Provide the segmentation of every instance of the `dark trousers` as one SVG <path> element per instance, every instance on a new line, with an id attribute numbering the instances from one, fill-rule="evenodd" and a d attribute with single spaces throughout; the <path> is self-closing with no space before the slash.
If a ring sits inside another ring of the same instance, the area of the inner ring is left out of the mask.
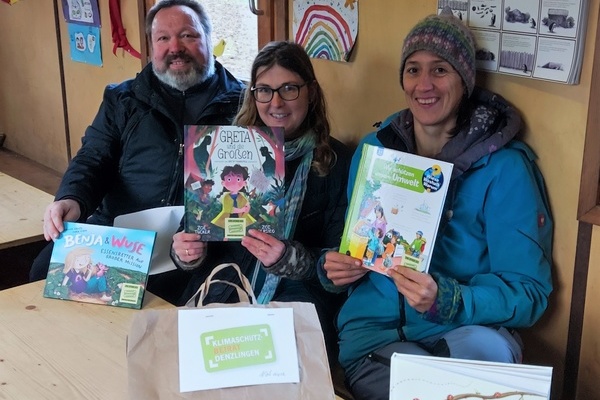
<path id="1" fill-rule="evenodd" d="M 51 241 L 45 246 L 34 260 L 31 268 L 29 274 L 29 278 L 30 282 L 32 282 L 45 279 L 47 275 L 54 243 Z"/>

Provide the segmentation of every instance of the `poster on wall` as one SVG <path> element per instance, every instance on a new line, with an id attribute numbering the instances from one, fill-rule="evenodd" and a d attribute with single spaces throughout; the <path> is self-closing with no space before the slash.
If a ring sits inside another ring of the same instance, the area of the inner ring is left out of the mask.
<path id="1" fill-rule="evenodd" d="M 578 84 L 581 72 L 588 12 L 588 0 L 438 0 L 438 13 L 447 7 L 470 28 L 476 40 L 476 58 L 477 68 L 485 71 L 570 84 Z"/>
<path id="2" fill-rule="evenodd" d="M 293 33 L 294 41 L 302 46 L 310 57 L 335 61 L 348 62 L 355 43 L 358 29 L 358 0 L 346 0 L 334 2 L 327 0 L 293 0 Z"/>
<path id="3" fill-rule="evenodd" d="M 67 23 L 74 23 L 93 26 L 100 27 L 100 15 L 98 5 L 98 0 L 62 0 L 63 15 Z"/>
<path id="4" fill-rule="evenodd" d="M 67 23 L 70 42 L 70 47 L 71 59 L 74 61 L 88 64 L 96 66 L 102 66 L 102 56 L 100 43 L 100 30 L 98 27 Z"/>
<path id="5" fill-rule="evenodd" d="M 11 5 L 17 2 L 18 1 L 20 0 L 1 0 L 4 2 L 10 5 Z"/>

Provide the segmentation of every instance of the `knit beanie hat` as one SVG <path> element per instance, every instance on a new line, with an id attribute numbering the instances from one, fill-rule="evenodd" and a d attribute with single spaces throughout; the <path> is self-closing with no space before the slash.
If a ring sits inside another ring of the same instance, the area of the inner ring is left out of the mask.
<path id="1" fill-rule="evenodd" d="M 432 15 L 425 18 L 416 24 L 406 37 L 404 41 L 401 60 L 400 77 L 400 82 L 403 89 L 403 72 L 407 58 L 414 53 L 421 50 L 427 50 L 439 56 L 451 64 L 461 77 L 470 97 L 475 85 L 475 41 L 469 29 L 457 18 L 452 14 L 451 10 L 445 10 L 439 15 Z"/>

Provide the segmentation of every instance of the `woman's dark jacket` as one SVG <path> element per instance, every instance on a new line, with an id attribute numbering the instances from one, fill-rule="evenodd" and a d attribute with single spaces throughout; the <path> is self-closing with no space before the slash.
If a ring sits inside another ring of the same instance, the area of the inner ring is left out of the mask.
<path id="1" fill-rule="evenodd" d="M 286 241 L 286 249 L 299 244 L 308 250 L 311 260 L 306 271 L 297 277 L 316 298 L 337 298 L 324 290 L 318 280 L 316 273 L 316 261 L 323 250 L 338 247 L 343 230 L 347 201 L 346 191 L 349 167 L 352 154 L 347 147 L 335 139 L 331 138 L 330 144 L 337 156 L 336 162 L 326 177 L 320 177 L 311 169 L 308 175 L 306 192 L 292 241 Z M 236 263 L 249 279 L 256 264 L 256 258 L 238 242 L 231 242 L 209 242 L 206 257 L 200 266 L 194 269 L 190 283 L 182 297 L 183 303 L 193 295 L 214 267 L 222 263 Z M 205 300 L 205 304 L 238 301 L 232 287 L 224 285 L 212 286 Z M 227 269 L 218 274 L 218 278 L 232 282 L 237 281 L 233 269 Z M 294 173 L 297 166 L 286 161 L 286 178 Z M 285 269 L 286 253 L 281 260 L 272 267 L 280 270 Z M 294 271 L 286 271 L 285 276 L 294 275 Z M 282 278 L 281 287 L 288 278 Z M 299 268 L 305 269 L 305 264 Z"/>

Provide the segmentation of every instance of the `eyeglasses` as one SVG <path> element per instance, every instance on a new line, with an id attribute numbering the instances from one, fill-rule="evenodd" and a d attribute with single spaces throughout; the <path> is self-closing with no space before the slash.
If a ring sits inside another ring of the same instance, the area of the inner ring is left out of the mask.
<path id="1" fill-rule="evenodd" d="M 299 96 L 301 88 L 307 85 L 306 82 L 300 85 L 292 84 L 286 84 L 279 87 L 280 88 L 273 89 L 269 87 L 254 87 L 250 89 L 256 101 L 262 103 L 266 103 L 270 102 L 273 98 L 275 92 L 277 92 L 282 100 L 289 101 L 296 100 Z"/>

